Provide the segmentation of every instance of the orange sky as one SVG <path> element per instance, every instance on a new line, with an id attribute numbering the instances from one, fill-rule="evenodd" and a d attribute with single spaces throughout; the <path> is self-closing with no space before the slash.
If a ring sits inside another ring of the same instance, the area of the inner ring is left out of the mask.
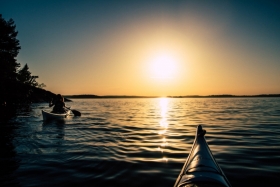
<path id="1" fill-rule="evenodd" d="M 279 35 L 280 27 L 278 22 L 280 17 L 273 5 L 260 3 L 253 7 L 247 4 L 226 2 L 213 4 L 188 2 L 184 3 L 175 1 L 162 3 L 160 0 L 153 3 L 119 3 L 83 2 L 78 4 L 60 1 L 42 5 L 38 2 L 32 5 L 27 3 L 17 10 L 8 2 L 0 8 L 5 19 L 13 18 L 19 32 L 18 38 L 22 47 L 17 60 L 23 65 L 27 63 L 32 73 L 39 76 L 38 82 L 47 84 L 46 90 L 66 95 L 75 94 L 160 96 L 175 95 L 249 94 L 280 94 L 280 70 Z M 268 11 L 276 14 L 267 15 Z M 2 11 L 3 7 L 7 8 Z"/>

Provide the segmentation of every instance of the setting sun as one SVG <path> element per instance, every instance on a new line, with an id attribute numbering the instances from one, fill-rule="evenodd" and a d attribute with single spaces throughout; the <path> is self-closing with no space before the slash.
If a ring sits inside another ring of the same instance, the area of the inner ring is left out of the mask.
<path id="1" fill-rule="evenodd" d="M 55 1 L 51 3 L 24 3 L 19 0 L 17 6 L 12 1 L 0 1 L 1 14 L 5 20 L 13 19 L 17 27 L 20 45 L 22 49 L 15 60 L 22 65 L 28 64 L 33 75 L 38 75 L 38 83 L 44 83 L 46 90 L 64 95 L 71 95 L 90 94 L 102 96 L 113 95 L 158 96 L 215 95 L 231 94 L 236 95 L 276 94 L 280 92 L 280 73 L 279 32 L 280 25 L 277 6 L 271 6 L 275 3 L 259 3 L 259 6 L 250 6 L 243 8 L 246 4 L 222 2 L 200 3 L 193 1 L 127 1 L 123 2 L 111 1 L 84 1 L 80 3 Z M 252 9 L 252 13 L 248 14 L 248 10 Z M 258 8 L 263 7 L 265 12 Z M 23 7 L 19 10 L 15 7 Z M 30 23 L 32 17 L 32 25 L 26 23 Z M 240 10 L 236 7 L 242 6 Z"/>
<path id="2" fill-rule="evenodd" d="M 172 79 L 175 77 L 178 70 L 178 64 L 177 60 L 173 55 L 165 53 L 160 53 L 151 58 L 151 59 L 149 63 L 150 65 L 150 71 L 151 77 L 155 79 L 160 80 L 166 81 L 167 80 Z"/>

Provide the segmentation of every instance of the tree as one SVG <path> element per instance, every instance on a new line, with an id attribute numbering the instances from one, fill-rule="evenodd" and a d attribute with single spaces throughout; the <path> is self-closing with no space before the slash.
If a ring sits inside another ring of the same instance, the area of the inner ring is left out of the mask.
<path id="1" fill-rule="evenodd" d="M 16 37 L 18 33 L 16 30 L 16 26 L 11 18 L 9 21 L 3 19 L 0 13 L 0 120 L 9 117 L 16 115 L 16 111 L 19 109 L 29 108 L 31 102 L 34 100 L 41 101 L 41 94 L 44 94 L 46 98 L 47 96 L 53 94 L 45 94 L 46 91 L 40 88 L 47 86 L 44 84 L 38 84 L 36 80 L 39 76 L 33 76 L 29 70 L 29 68 L 27 64 L 21 69 L 18 71 L 20 64 L 18 63 L 16 58 L 21 48 L 19 41 Z"/>
<path id="2" fill-rule="evenodd" d="M 40 77 L 36 76 L 32 76 L 30 70 L 29 72 L 29 68 L 27 64 L 22 68 L 22 69 L 18 71 L 18 77 L 17 79 L 21 82 L 28 85 L 36 87 L 38 87 L 39 84 L 37 83 L 36 79 Z"/>
<path id="3" fill-rule="evenodd" d="M 23 83 L 26 84 L 28 83 L 31 78 L 31 72 L 29 72 L 28 68 L 29 70 L 29 68 L 27 64 L 22 68 L 22 69 L 18 71 L 18 80 Z"/>
<path id="4" fill-rule="evenodd" d="M 5 21 L 2 17 L 1 13 L 0 16 L 0 61 L 1 65 L 0 74 L 2 80 L 16 80 L 16 76 L 17 70 L 20 66 L 19 62 L 18 64 L 16 58 L 21 48 L 19 42 L 20 41 L 16 38 L 18 33 L 15 29 L 16 27 L 13 20 L 11 18 L 9 21 Z"/>
<path id="5" fill-rule="evenodd" d="M 17 75 L 17 70 L 20 66 L 21 65 L 17 62 L 16 58 L 21 48 L 19 42 L 20 41 L 16 38 L 18 33 L 15 29 L 16 27 L 13 20 L 11 18 L 9 21 L 5 21 L 2 17 L 1 13 L 0 15 L 0 88 L 1 104 L 13 100 L 13 92 L 17 91 L 16 87 Z"/>

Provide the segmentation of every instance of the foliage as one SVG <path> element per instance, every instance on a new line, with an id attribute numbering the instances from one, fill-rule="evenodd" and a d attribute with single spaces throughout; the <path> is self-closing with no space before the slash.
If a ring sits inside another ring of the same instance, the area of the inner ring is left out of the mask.
<path id="1" fill-rule="evenodd" d="M 38 76 L 32 76 L 30 70 L 29 72 L 29 68 L 27 64 L 25 64 L 25 65 L 22 69 L 18 71 L 18 75 L 17 76 L 18 81 L 22 82 L 22 83 L 37 87 L 39 85 L 36 81 L 36 78 L 38 78 Z"/>
<path id="2" fill-rule="evenodd" d="M 9 21 L 5 21 L 2 17 L 1 13 L 0 15 L 0 58 L 1 62 L 0 77 L 3 80 L 15 80 L 16 78 L 17 68 L 21 65 L 17 62 L 16 58 L 21 48 L 19 44 L 19 40 L 15 38 L 19 32 L 15 31 L 15 27 L 16 27 L 13 20 L 11 18 Z"/>
<path id="3" fill-rule="evenodd" d="M 36 80 L 39 76 L 32 76 L 32 75 L 27 64 L 20 70 L 17 70 L 21 67 L 16 58 L 21 48 L 19 41 L 16 37 L 18 33 L 16 30 L 16 25 L 12 19 L 5 21 L 0 13 L 0 67 L 0 90 L 1 111 L 6 111 L 10 108 L 14 108 L 20 105 L 30 103 L 32 100 L 32 94 L 35 90 L 40 88 L 45 87 L 45 84 L 39 84 Z"/>
<path id="4" fill-rule="evenodd" d="M 0 15 L 0 61 L 1 65 L 0 72 L 0 78 L 1 100 L 1 104 L 6 101 L 7 102 L 11 101 L 11 99 L 14 95 L 13 93 L 16 88 L 16 84 L 17 70 L 20 65 L 17 61 L 16 58 L 21 48 L 19 44 L 19 40 L 16 37 L 18 33 L 15 29 L 15 25 L 13 20 L 11 18 L 9 21 L 5 21 L 2 17 L 1 13 Z"/>

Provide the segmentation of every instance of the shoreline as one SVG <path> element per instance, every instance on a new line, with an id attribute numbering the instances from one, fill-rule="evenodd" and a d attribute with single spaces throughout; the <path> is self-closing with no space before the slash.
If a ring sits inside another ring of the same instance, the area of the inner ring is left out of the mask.
<path id="1" fill-rule="evenodd" d="M 176 96 L 164 96 L 167 98 L 243 98 L 247 98 L 266 97 L 280 97 L 280 94 L 268 94 L 250 95 L 233 95 L 225 94 L 223 95 L 209 95 L 205 96 L 197 95 Z M 111 98 L 162 98 L 162 96 L 139 96 L 121 95 L 108 95 L 102 96 L 86 94 L 81 94 L 83 95 L 65 95 L 62 97 L 73 99 L 91 99 L 96 98 L 94 99 Z"/>

